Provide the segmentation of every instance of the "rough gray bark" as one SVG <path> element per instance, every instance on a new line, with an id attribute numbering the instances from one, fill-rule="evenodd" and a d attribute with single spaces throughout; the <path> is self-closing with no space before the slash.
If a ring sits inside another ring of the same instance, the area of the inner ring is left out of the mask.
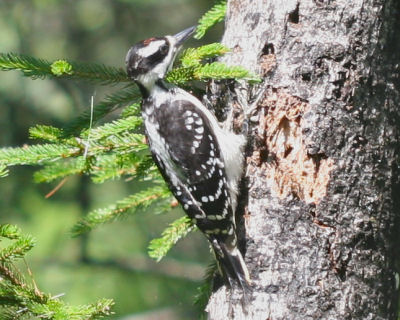
<path id="1" fill-rule="evenodd" d="M 396 319 L 398 298 L 395 269 L 396 232 L 399 207 L 399 162 L 400 48 L 400 2 L 396 0 L 230 0 L 223 43 L 234 50 L 224 62 L 243 66 L 264 76 L 266 86 L 257 110 L 258 120 L 250 129 L 250 149 L 247 158 L 246 186 L 243 190 L 246 235 L 245 256 L 254 284 L 246 310 L 242 309 L 240 290 L 229 291 L 223 286 L 213 295 L 208 306 L 209 319 Z M 244 107 L 243 100 L 251 100 L 256 92 L 243 84 L 243 88 L 222 88 L 222 93 L 237 105 Z"/>

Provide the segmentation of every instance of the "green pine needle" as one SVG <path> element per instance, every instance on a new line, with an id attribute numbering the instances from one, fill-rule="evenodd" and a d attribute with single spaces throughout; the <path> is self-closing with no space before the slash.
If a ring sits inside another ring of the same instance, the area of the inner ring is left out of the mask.
<path id="1" fill-rule="evenodd" d="M 155 164 L 151 156 L 152 155 L 147 155 L 143 157 L 137 165 L 135 169 L 136 170 L 135 177 L 138 179 L 149 180 L 158 181 L 156 180 L 162 181 L 162 179 L 160 173 Z"/>
<path id="2" fill-rule="evenodd" d="M 128 212 L 136 213 L 141 209 L 147 208 L 157 201 L 165 199 L 170 199 L 171 195 L 166 186 L 156 186 L 134 194 L 124 199 L 119 201 L 114 205 L 107 207 L 109 208 L 98 209 L 91 212 L 83 219 L 72 228 L 72 232 L 73 236 L 77 236 L 83 233 L 88 232 L 102 224 L 109 223 L 117 219 L 127 216 Z"/>
<path id="3" fill-rule="evenodd" d="M 17 165 L 29 165 L 33 164 L 36 165 L 46 161 L 54 161 L 62 158 L 66 158 L 75 155 L 79 154 L 80 150 L 77 148 L 62 144 L 43 144 L 41 145 L 34 145 L 18 148 L 4 148 L 0 149 L 0 163 L 2 162 L 8 166 Z"/>
<path id="4" fill-rule="evenodd" d="M 214 58 L 225 54 L 231 50 L 220 43 L 212 43 L 207 45 L 196 48 L 189 48 L 185 50 L 180 59 L 180 62 L 183 67 L 188 67 L 200 65 L 200 62 L 205 59 Z"/>
<path id="5" fill-rule="evenodd" d="M 191 80 L 208 81 L 213 79 L 216 80 L 230 79 L 239 80 L 245 80 L 255 82 L 259 82 L 260 78 L 247 70 L 239 66 L 228 66 L 222 63 L 218 62 L 214 62 L 212 63 L 208 63 L 197 67 L 193 66 L 188 68 L 183 67 L 174 69 L 168 73 L 166 80 L 173 83 L 178 84 L 183 84 Z"/>
<path id="6" fill-rule="evenodd" d="M 80 139 L 81 145 L 86 147 L 89 142 L 89 146 L 87 149 L 87 156 L 94 156 L 104 154 L 111 152 L 118 152 L 122 154 L 133 153 L 139 153 L 144 151 L 148 149 L 148 146 L 145 142 L 144 136 L 142 134 L 138 134 L 126 132 L 116 135 L 112 135 L 105 137 L 100 140 L 91 139 L 88 141 L 84 139 Z M 84 153 L 82 149 L 80 155 Z"/>
<path id="7" fill-rule="evenodd" d="M 52 63 L 43 59 L 39 59 L 24 55 L 12 53 L 0 53 L 0 70 L 7 71 L 14 70 L 18 70 L 22 71 L 23 75 L 35 79 L 39 78 L 52 77 L 85 80 L 96 83 L 105 85 L 114 83 L 129 82 L 131 81 L 124 70 L 99 64 L 89 63 L 68 62 L 65 60 L 57 60 Z"/>
<path id="8" fill-rule="evenodd" d="M 102 299 L 93 304 L 77 306 L 68 305 L 58 299 L 48 299 L 45 304 L 41 303 L 33 303 L 29 305 L 30 312 L 36 315 L 40 315 L 40 318 L 49 319 L 59 319 L 78 320 L 95 319 L 99 319 L 111 314 L 111 308 L 114 304 L 113 300 L 109 299 Z"/>
<path id="9" fill-rule="evenodd" d="M 44 183 L 44 182 L 48 183 L 58 179 L 77 174 L 83 174 L 87 168 L 87 164 L 85 160 L 81 157 L 73 159 L 67 159 L 63 161 L 53 162 L 46 164 L 43 169 L 39 170 L 34 173 L 34 181 L 38 183 Z"/>
<path id="10" fill-rule="evenodd" d="M 107 180 L 120 178 L 124 176 L 130 180 L 136 179 L 135 181 L 145 180 L 147 181 L 160 179 L 160 175 L 152 159 L 148 157 L 148 151 L 144 154 L 135 153 L 123 154 L 113 154 L 96 157 L 96 161 L 91 169 L 92 181 L 95 183 L 102 183 Z"/>
<path id="11" fill-rule="evenodd" d="M 0 70 L 4 71 L 17 70 L 22 71 L 24 75 L 35 79 L 39 78 L 43 78 L 49 75 L 52 75 L 51 69 L 51 65 L 47 60 L 39 59 L 24 55 L 20 55 L 12 53 L 0 53 Z"/>
<path id="12" fill-rule="evenodd" d="M 120 116 L 121 114 L 121 118 L 126 118 L 132 116 L 136 116 L 140 114 L 140 110 L 141 106 L 140 103 L 134 103 L 130 105 L 129 105 L 122 110 Z"/>
<path id="13" fill-rule="evenodd" d="M 27 252 L 31 250 L 34 246 L 36 241 L 33 237 L 29 236 L 20 236 L 17 241 L 16 241 L 8 247 L 1 249 L 0 254 L 0 261 L 1 263 L 10 262 L 16 259 L 23 258 Z"/>
<path id="14" fill-rule="evenodd" d="M 5 164 L 1 164 L 0 162 L 0 178 L 4 178 L 4 177 L 8 176 L 9 172 L 6 165 Z"/>
<path id="15" fill-rule="evenodd" d="M 11 225 L 0 225 L 0 238 L 6 238 L 13 240 L 12 244 L 4 248 L 0 248 L 0 319 L 59 319 L 80 320 L 99 319 L 112 314 L 111 308 L 115 302 L 109 299 L 101 299 L 94 303 L 86 305 L 73 306 L 65 303 L 57 297 L 53 297 L 40 291 L 37 287 L 32 278 L 31 283 L 27 282 L 23 275 L 27 272 L 22 272 L 16 268 L 15 263 L 17 259 L 24 258 L 27 252 L 32 249 L 35 243 L 34 239 L 29 235 L 24 235 L 18 227 Z"/>
<path id="16" fill-rule="evenodd" d="M 43 125 L 37 125 L 29 129 L 29 135 L 31 139 L 39 139 L 44 140 L 50 142 L 55 142 L 59 141 L 63 134 L 61 129 L 55 127 Z"/>
<path id="17" fill-rule="evenodd" d="M 124 119 L 119 119 L 112 122 L 107 123 L 102 126 L 95 128 L 85 132 L 82 136 L 83 139 L 87 138 L 87 135 L 90 134 L 90 140 L 99 140 L 104 139 L 110 136 L 115 135 L 134 130 L 137 130 L 142 124 L 142 118 L 135 116 L 131 116 Z"/>
<path id="18" fill-rule="evenodd" d="M 201 39 L 210 28 L 217 23 L 223 20 L 225 16 L 227 7 L 227 1 L 225 0 L 226 1 L 221 1 L 216 4 L 207 12 L 201 17 L 198 23 L 198 25 L 195 36 L 193 37 L 196 39 Z"/>
<path id="19" fill-rule="evenodd" d="M 187 216 L 183 216 L 170 224 L 163 232 L 161 237 L 151 241 L 148 248 L 150 257 L 160 261 L 176 243 L 194 229 L 194 227 L 191 221 Z"/>
<path id="20" fill-rule="evenodd" d="M 205 77 L 200 79 L 197 75 L 203 67 L 201 63 L 202 61 L 220 56 L 224 54 L 230 50 L 228 48 L 219 43 L 213 43 L 211 44 L 205 45 L 198 48 L 190 48 L 184 51 L 180 59 L 179 66 L 170 71 L 166 76 L 166 80 L 171 83 L 178 85 L 182 85 L 189 81 L 194 80 L 204 80 L 202 81 L 210 80 Z"/>
<path id="21" fill-rule="evenodd" d="M 71 62 L 73 74 L 64 74 L 64 77 L 73 79 L 82 80 L 86 80 L 93 83 L 99 84 L 106 85 L 125 82 L 131 82 L 126 73 L 122 68 L 118 68 L 107 66 L 102 64 L 88 63 L 75 62 Z"/>
<path id="22" fill-rule="evenodd" d="M 20 238 L 22 233 L 21 232 L 20 228 L 16 227 L 18 226 L 7 224 L 3 224 L 5 225 L 0 225 L 0 237 L 2 237 L 7 238 L 12 240 L 14 239 L 18 239 Z"/>
<path id="23" fill-rule="evenodd" d="M 74 174 L 92 173 L 101 169 L 93 165 L 98 161 L 101 166 L 101 157 L 114 153 L 120 156 L 132 154 L 141 158 L 148 155 L 148 147 L 142 134 L 130 133 L 129 130 L 114 127 L 115 123 L 112 123 L 94 130 L 93 138 L 80 138 L 65 140 L 63 144 L 59 143 L 55 144 L 45 144 L 19 147 L 15 148 L 4 148 L 0 149 L 0 160 L 2 172 L 6 172 L 4 167 L 16 165 L 42 164 L 46 166 L 34 175 L 36 182 L 48 182 Z M 142 121 L 136 117 L 129 119 L 124 119 L 121 123 L 134 128 Z M 140 160 L 131 162 L 134 167 L 140 165 Z M 65 160 L 57 163 L 55 161 L 63 159 Z M 67 158 L 75 158 L 70 160 L 66 161 Z M 126 169 L 130 166 L 127 162 Z"/>
<path id="24" fill-rule="evenodd" d="M 227 79 L 244 80 L 257 82 L 260 81 L 259 77 L 251 73 L 243 67 L 237 66 L 229 66 L 220 62 L 216 62 L 201 64 L 205 61 L 222 55 L 229 51 L 229 49 L 220 43 L 214 43 L 202 46 L 198 48 L 188 48 L 183 54 L 177 67 L 172 70 L 167 74 L 166 79 L 167 81 L 178 85 L 182 85 L 189 81 L 193 80 L 208 81 L 213 79 L 218 80 Z"/>
<path id="25" fill-rule="evenodd" d="M 213 79 L 217 80 L 228 79 L 234 79 L 238 80 L 241 79 L 246 80 L 257 81 L 261 80 L 257 76 L 252 74 L 244 68 L 239 66 L 228 66 L 222 63 L 218 62 L 214 62 L 212 63 L 206 64 L 196 70 L 194 77 L 199 80 L 204 80 Z"/>
<path id="26" fill-rule="evenodd" d="M 99 184 L 103 183 L 108 180 L 113 180 L 118 179 L 124 176 L 128 178 L 135 178 L 135 166 L 129 161 L 123 162 L 119 160 L 128 155 L 123 155 L 119 157 L 115 155 L 110 155 L 112 156 L 98 157 L 96 162 L 96 166 L 97 170 L 95 169 L 91 171 L 91 178 L 94 183 Z"/>
<path id="27" fill-rule="evenodd" d="M 96 162 L 93 168 L 92 175 L 92 181 L 95 183 L 102 183 L 107 180 L 120 178 L 122 176 L 126 176 L 134 179 L 136 171 L 135 168 L 140 162 L 140 156 L 134 153 L 128 154 L 113 154 L 97 157 Z"/>
<path id="28" fill-rule="evenodd" d="M 195 79 L 194 75 L 198 67 L 197 66 L 194 66 L 190 67 L 182 67 L 173 69 L 169 72 L 168 73 L 166 77 L 166 81 L 177 85 L 183 85 L 186 83 Z"/>

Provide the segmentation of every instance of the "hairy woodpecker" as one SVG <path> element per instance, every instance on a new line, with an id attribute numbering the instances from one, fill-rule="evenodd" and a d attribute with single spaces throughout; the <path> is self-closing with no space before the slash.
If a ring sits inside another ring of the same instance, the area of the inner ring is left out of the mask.
<path id="1" fill-rule="evenodd" d="M 190 218 L 205 235 L 211 244 L 223 275 L 232 287 L 232 279 L 239 282 L 243 288 L 248 286 L 250 282 L 249 274 L 241 253 L 238 249 L 235 227 L 235 212 L 237 204 L 238 182 L 242 174 L 243 166 L 243 149 L 246 138 L 221 128 L 215 117 L 197 98 L 178 87 L 168 85 L 162 80 L 172 67 L 176 56 L 184 41 L 194 33 L 196 27 L 191 27 L 171 36 L 150 38 L 140 42 L 131 47 L 126 56 L 126 66 L 129 77 L 137 83 L 143 96 L 142 109 L 146 134 L 153 158 L 172 192 Z"/>

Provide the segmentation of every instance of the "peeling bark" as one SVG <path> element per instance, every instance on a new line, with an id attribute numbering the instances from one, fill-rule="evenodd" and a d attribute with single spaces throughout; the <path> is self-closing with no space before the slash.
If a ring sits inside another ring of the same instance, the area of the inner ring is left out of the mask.
<path id="1" fill-rule="evenodd" d="M 221 287 L 212 295 L 207 310 L 211 319 L 396 319 L 398 294 L 395 271 L 398 218 L 400 203 L 399 190 L 400 119 L 398 109 L 400 102 L 400 2 L 396 0 L 230 0 L 223 43 L 233 50 L 225 59 L 225 63 L 243 66 L 261 75 L 265 84 L 253 88 L 245 84 L 219 87 L 213 95 L 226 96 L 231 103 L 246 108 L 261 87 L 263 91 L 257 110 L 257 122 L 253 121 L 250 129 L 245 186 L 242 191 L 242 216 L 245 211 L 243 238 L 245 256 L 254 284 L 244 311 L 240 290 Z"/>

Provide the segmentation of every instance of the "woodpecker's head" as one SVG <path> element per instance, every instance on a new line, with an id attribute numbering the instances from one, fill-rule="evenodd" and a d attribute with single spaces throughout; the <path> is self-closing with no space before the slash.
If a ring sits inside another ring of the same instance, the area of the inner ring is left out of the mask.
<path id="1" fill-rule="evenodd" d="M 126 65 L 128 76 L 149 91 L 150 91 L 156 81 L 163 78 L 172 67 L 175 58 L 184 41 L 190 37 L 195 31 L 196 27 L 190 27 L 172 36 L 168 36 L 152 38 L 147 39 L 140 42 L 131 47 L 126 56 Z"/>

